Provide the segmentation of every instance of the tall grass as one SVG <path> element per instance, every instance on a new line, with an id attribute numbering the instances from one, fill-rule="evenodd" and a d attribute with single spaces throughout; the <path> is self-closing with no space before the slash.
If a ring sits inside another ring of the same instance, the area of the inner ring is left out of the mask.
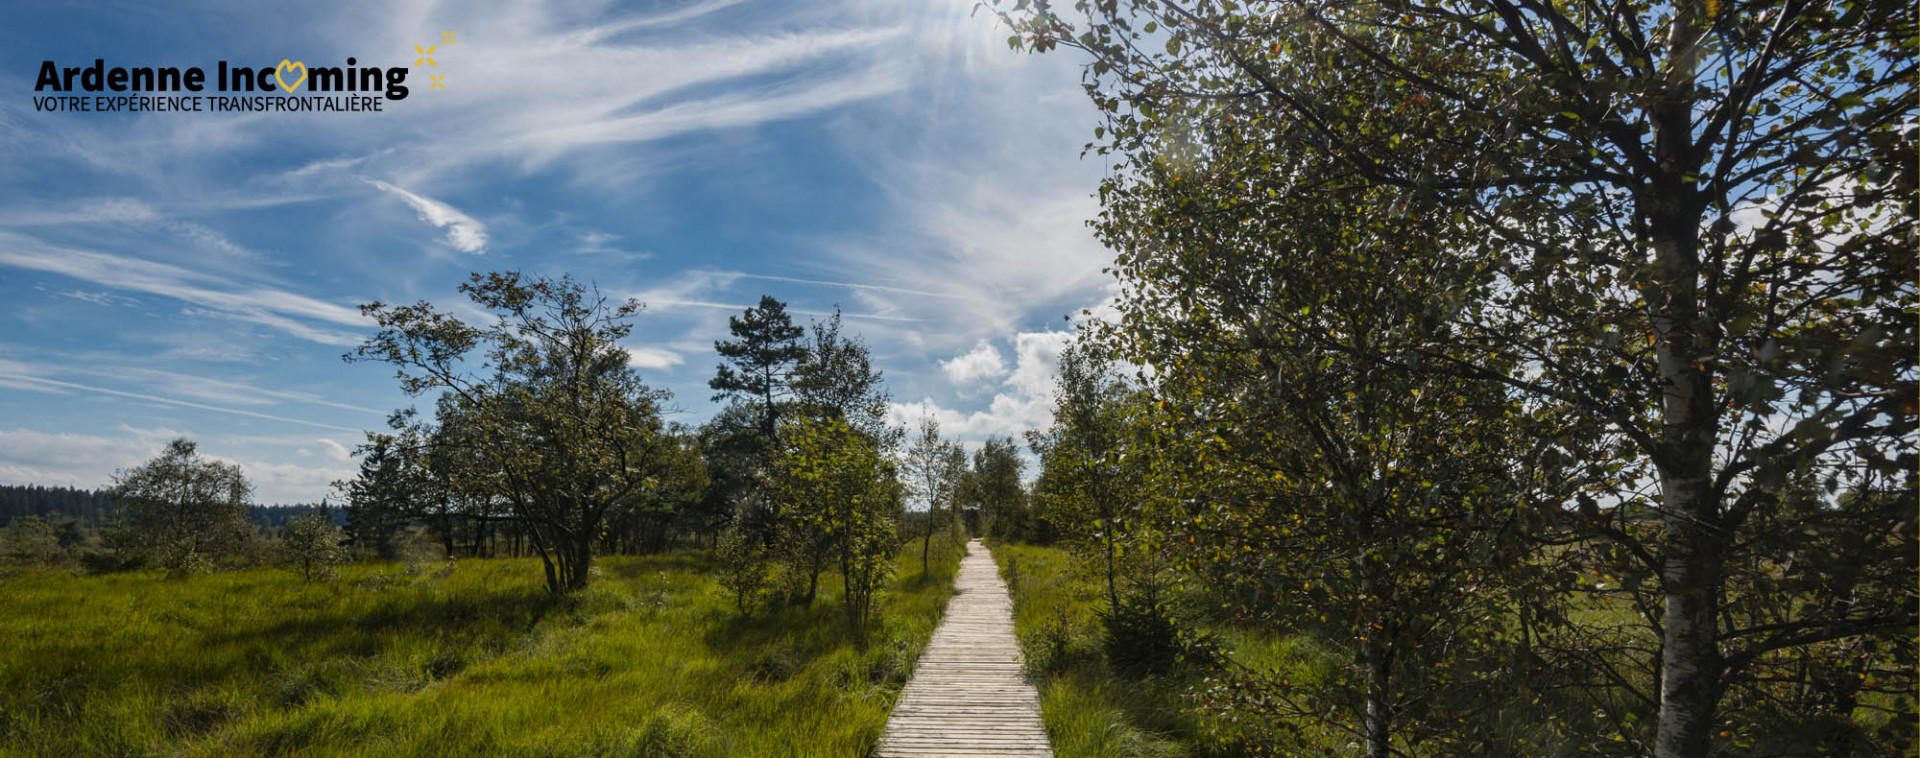
<path id="1" fill-rule="evenodd" d="M 1143 758 L 1165 756 L 1225 756 L 1242 754 L 1236 737 L 1246 726 L 1214 721 L 1194 711 L 1188 689 L 1201 684 L 1194 672 L 1130 679 L 1111 671 L 1101 652 L 1099 624 L 1095 612 L 1106 604 L 1103 580 L 1064 549 L 1000 543 L 993 547 L 994 555 L 1014 601 L 1015 626 L 1026 664 L 1038 687 L 1043 715 L 1056 756 L 1063 758 Z M 1245 640 L 1250 647 L 1264 640 Z"/>
<path id="2" fill-rule="evenodd" d="M 862 648 L 847 634 L 836 582 L 824 582 L 822 598 L 810 608 L 774 607 L 742 620 L 714 580 L 714 568 L 702 552 L 602 559 L 594 586 L 570 598 L 553 599 L 544 592 L 538 562 L 522 559 L 466 560 L 450 566 L 410 570 L 397 564 L 348 566 L 336 581 L 307 584 L 285 571 L 252 570 L 179 580 L 152 574 L 93 576 L 28 571 L 0 579 L 0 755 L 452 755 L 847 756 L 868 753 L 948 598 L 957 561 L 950 557 L 923 576 L 917 551 L 903 551 L 875 628 Z"/>

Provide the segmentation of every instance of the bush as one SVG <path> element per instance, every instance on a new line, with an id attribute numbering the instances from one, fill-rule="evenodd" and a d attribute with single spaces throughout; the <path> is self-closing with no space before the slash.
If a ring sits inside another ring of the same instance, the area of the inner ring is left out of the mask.
<path id="1" fill-rule="evenodd" d="M 1204 663 L 1211 660 L 1218 646 L 1212 640 L 1184 630 L 1171 605 L 1164 600 L 1158 584 L 1144 582 L 1130 588 L 1121 595 L 1119 605 L 1096 612 L 1103 628 L 1102 647 L 1111 668 L 1117 673 L 1134 678 L 1168 673 L 1185 662 Z"/>
<path id="2" fill-rule="evenodd" d="M 767 560 L 764 552 L 753 538 L 737 525 L 726 530 L 719 539 L 718 550 L 721 565 L 720 584 L 732 598 L 741 616 L 746 618 L 758 601 L 761 593 L 767 582 Z"/>
<path id="3" fill-rule="evenodd" d="M 16 517 L 8 526 L 4 534 L 4 551 L 6 559 L 23 564 L 52 564 L 64 557 L 66 553 L 59 541 L 53 526 L 38 516 L 28 516 Z"/>
<path id="4" fill-rule="evenodd" d="M 324 510 L 306 512 L 292 519 L 285 528 L 285 533 L 279 545 L 283 563 L 293 570 L 302 574 L 304 581 L 333 578 L 335 567 L 346 558 L 345 533 L 332 523 L 330 515 Z"/>
<path id="5" fill-rule="evenodd" d="M 1034 632 L 1020 636 L 1020 641 L 1025 667 L 1030 676 L 1039 679 L 1065 671 L 1077 663 L 1093 657 L 1085 636 L 1075 626 L 1064 608 L 1058 608 L 1052 617 Z"/>

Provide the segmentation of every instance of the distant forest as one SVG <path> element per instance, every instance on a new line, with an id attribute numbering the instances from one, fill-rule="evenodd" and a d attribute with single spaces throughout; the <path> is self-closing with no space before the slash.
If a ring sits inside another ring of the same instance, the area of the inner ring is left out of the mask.
<path id="1" fill-rule="evenodd" d="M 35 485 L 14 485 L 0 484 L 0 528 L 10 524 L 14 519 L 24 516 L 37 516 L 50 521 L 70 518 L 92 529 L 97 529 L 112 520 L 118 508 L 102 491 Z M 295 516 L 320 507 L 316 504 L 249 506 L 251 520 L 260 526 L 271 529 L 280 527 Z M 332 515 L 336 524 L 344 524 L 344 512 L 335 508 Z"/>

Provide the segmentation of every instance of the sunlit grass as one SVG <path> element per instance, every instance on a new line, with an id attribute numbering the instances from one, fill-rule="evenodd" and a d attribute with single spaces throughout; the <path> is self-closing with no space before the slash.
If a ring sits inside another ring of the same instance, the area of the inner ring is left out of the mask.
<path id="1" fill-rule="evenodd" d="M 1177 675 L 1136 680 L 1119 677 L 1108 669 L 1100 649 L 1100 627 L 1095 612 L 1106 604 L 1102 582 L 1064 549 L 996 543 L 993 553 L 1014 599 L 1015 626 L 1030 670 L 1039 689 L 1043 715 L 1056 755 L 1062 758 L 1127 758 L 1151 756 L 1224 756 L 1241 754 L 1235 738 L 1238 726 L 1213 721 L 1193 711 L 1186 690 L 1199 683 L 1197 677 Z"/>
<path id="2" fill-rule="evenodd" d="M 869 644 L 858 647 L 846 631 L 837 583 L 823 580 L 822 597 L 812 608 L 765 609 L 741 621 L 701 553 L 603 559 L 594 586 L 572 598 L 552 599 L 544 592 L 537 560 L 472 560 L 411 572 L 397 564 L 348 566 L 335 581 L 307 584 L 285 571 L 251 570 L 180 580 L 153 574 L 94 576 L 26 572 L 0 580 L 0 754 L 74 755 L 235 754 L 851 756 L 869 751 L 952 589 L 953 559 L 922 576 L 917 551 L 905 551 Z"/>

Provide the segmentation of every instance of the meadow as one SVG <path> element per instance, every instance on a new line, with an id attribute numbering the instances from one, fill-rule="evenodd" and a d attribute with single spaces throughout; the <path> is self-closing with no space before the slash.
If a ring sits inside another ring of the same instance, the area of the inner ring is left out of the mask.
<path id="1" fill-rule="evenodd" d="M 86 576 L 28 569 L 0 578 L 0 755 L 175 755 L 848 756 L 869 752 L 944 607 L 958 562 L 950 556 L 923 574 L 917 549 L 898 558 L 878 619 L 863 646 L 847 632 L 837 581 L 823 577 L 821 597 L 810 607 L 767 605 L 743 620 L 715 581 L 716 567 L 703 551 L 601 559 L 591 588 L 564 598 L 547 594 L 537 560 L 491 559 L 428 564 L 369 563 L 344 566 L 336 579 L 309 583 L 284 570 L 254 569 L 176 580 L 155 572 Z"/>

